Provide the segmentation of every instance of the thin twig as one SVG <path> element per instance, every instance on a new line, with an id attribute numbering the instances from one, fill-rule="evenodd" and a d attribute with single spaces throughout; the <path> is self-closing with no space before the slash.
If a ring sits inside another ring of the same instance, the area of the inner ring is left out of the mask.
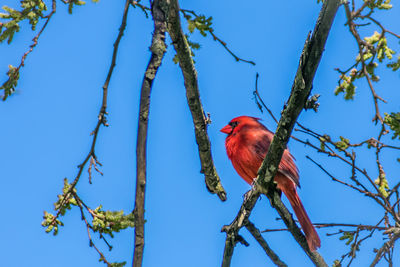
<path id="1" fill-rule="evenodd" d="M 371 225 L 356 224 L 342 223 L 314 223 L 312 224 L 316 227 L 314 228 L 320 228 L 341 227 L 357 227 L 363 230 L 370 230 L 375 229 L 383 231 L 388 229 L 386 227 L 382 227 Z M 260 232 L 262 233 L 277 232 L 284 231 L 288 231 L 288 229 L 286 228 L 280 228 L 276 229 L 266 229 Z"/>
<path id="2" fill-rule="evenodd" d="M 315 161 L 310 157 L 307 154 L 306 158 L 310 160 L 312 162 L 328 175 L 332 180 L 338 182 L 355 190 L 363 194 L 368 195 L 372 195 L 372 193 L 366 190 L 363 190 L 359 188 L 347 183 L 340 180 L 336 178 L 330 173 L 321 165 Z"/>
<path id="3" fill-rule="evenodd" d="M 80 210 L 81 216 L 81 218 L 85 223 L 87 231 L 87 233 L 89 241 L 89 246 L 94 248 L 96 250 L 100 257 L 100 261 L 103 261 L 107 266 L 111 266 L 113 265 L 109 262 L 107 260 L 103 253 L 100 250 L 95 244 L 92 239 L 90 231 L 93 230 L 92 225 L 88 222 L 84 213 L 82 205 L 83 203 L 77 196 L 74 192 L 73 194 L 74 196 L 77 201 L 78 206 Z M 109 246 L 108 242 L 107 245 Z"/>
<path id="4" fill-rule="evenodd" d="M 226 237 L 224 251 L 223 256 L 222 267 L 229 267 L 230 265 L 234 250 L 235 247 L 239 240 L 239 234 L 238 236 L 239 231 L 245 224 L 260 195 L 262 194 L 253 188 L 252 190 L 248 191 L 245 195 L 243 203 L 236 217 L 230 225 L 224 225 L 220 232 L 226 232 Z"/>
<path id="5" fill-rule="evenodd" d="M 365 1 L 363 5 L 357 12 L 353 13 L 350 11 L 349 4 L 345 2 L 344 6 L 346 13 L 347 19 L 347 23 L 350 31 L 356 40 L 358 47 L 360 58 L 362 65 L 362 72 L 365 76 L 367 80 L 370 90 L 372 94 L 375 108 L 375 115 L 373 119 L 376 123 L 379 121 L 383 126 L 383 119 L 380 113 L 378 102 L 378 100 L 385 102 L 380 96 L 378 96 L 372 84 L 371 78 L 367 70 L 367 64 L 365 63 L 364 56 L 363 46 L 366 42 L 363 42 L 356 29 L 356 26 L 353 20 L 358 16 L 359 16 L 363 9 L 368 5 L 368 1 Z"/>
<path id="6" fill-rule="evenodd" d="M 262 236 L 259 230 L 255 226 L 252 222 L 246 220 L 245 225 L 247 229 L 253 236 L 264 250 L 273 263 L 277 266 L 281 267 L 285 267 L 287 266 L 272 249 L 271 249 L 266 241 Z"/>
<path id="7" fill-rule="evenodd" d="M 396 229 L 393 229 L 392 234 L 391 232 L 392 235 L 389 241 L 385 242 L 383 246 L 378 250 L 376 255 L 373 261 L 370 266 L 372 267 L 376 266 L 381 259 L 383 255 L 389 251 L 394 245 L 398 238 L 399 240 L 400 236 L 400 231 L 398 228 L 394 228 Z"/>
<path id="8" fill-rule="evenodd" d="M 277 120 L 270 109 L 267 106 L 264 102 L 260 95 L 258 91 L 258 82 L 259 74 L 257 73 L 256 72 L 255 90 L 253 93 L 255 98 L 256 103 L 258 106 L 261 112 L 262 112 L 262 107 L 264 107 L 268 112 L 275 122 L 277 125 L 278 123 L 278 121 Z M 261 104 L 259 103 L 260 101 L 261 103 Z"/>
<path id="9" fill-rule="evenodd" d="M 56 0 L 52 0 L 52 9 L 50 13 L 43 18 L 47 19 L 42 27 L 32 40 L 34 42 L 29 46 L 29 50 L 25 52 L 21 59 L 20 63 L 13 73 L 13 77 L 10 77 L 9 80 L 14 80 L 18 79 L 17 77 L 21 68 L 24 67 L 24 64 L 27 57 L 33 50 L 37 45 L 38 44 L 38 40 L 48 24 L 51 18 L 52 18 L 56 11 Z M 6 91 L 3 97 L 3 102 L 12 92 L 7 93 Z"/>
<path id="10" fill-rule="evenodd" d="M 212 28 L 211 27 L 208 31 L 213 38 L 213 40 L 219 42 L 230 55 L 232 55 L 237 62 L 241 61 L 247 63 L 248 63 L 254 66 L 256 63 L 252 61 L 243 59 L 239 57 L 228 48 L 227 43 L 223 41 L 218 37 L 214 34 L 214 32 Z M 191 10 L 184 9 L 180 9 L 180 10 L 184 16 L 187 13 L 189 13 L 198 18 L 199 16 L 195 11 Z"/>
<path id="11" fill-rule="evenodd" d="M 90 149 L 87 155 L 81 164 L 78 165 L 78 172 L 70 186 L 69 190 L 64 194 L 59 206 L 61 207 L 65 205 L 69 199 L 70 196 L 77 184 L 86 165 L 91 157 L 95 157 L 95 148 L 98 135 L 101 125 L 108 126 L 106 117 L 107 113 L 106 110 L 107 106 L 108 88 L 109 83 L 111 79 L 114 68 L 116 64 L 116 58 L 120 42 L 126 27 L 127 17 L 129 6 L 130 0 L 126 0 L 121 24 L 118 35 L 115 42 L 114 41 L 114 46 L 111 63 L 109 69 L 105 82 L 102 88 L 103 92 L 102 104 L 98 116 L 98 120 L 95 128 L 91 134 L 93 137 Z M 53 219 L 51 223 L 52 225 L 57 220 L 61 213 L 61 209 L 59 209 Z"/>

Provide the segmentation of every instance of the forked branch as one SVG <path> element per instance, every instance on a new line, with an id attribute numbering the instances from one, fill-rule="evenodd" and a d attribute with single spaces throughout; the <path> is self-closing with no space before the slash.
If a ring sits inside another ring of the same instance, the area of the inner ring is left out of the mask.
<path id="1" fill-rule="evenodd" d="M 254 189 L 248 193 L 238 215 L 230 225 L 223 228 L 227 233 L 223 261 L 221 266 L 229 266 L 236 241 L 236 237 L 238 232 L 242 226 L 243 217 L 248 218 L 260 193 L 265 194 L 270 200 L 272 205 L 277 211 L 296 240 L 316 266 L 327 266 L 324 260 L 319 253 L 310 251 L 307 245 L 306 239 L 294 221 L 291 215 L 283 204 L 273 182 L 273 178 L 276 174 L 284 151 L 296 121 L 300 113 L 304 107 L 312 88 L 313 79 L 323 53 L 326 41 L 340 2 L 339 0 L 325 0 L 314 29 L 312 36 L 307 38 L 300 60 L 299 65 L 287 106 L 284 109 L 275 134 L 265 159 L 259 170 Z M 245 209 L 245 205 L 248 201 L 248 199 L 252 200 L 250 208 Z"/>

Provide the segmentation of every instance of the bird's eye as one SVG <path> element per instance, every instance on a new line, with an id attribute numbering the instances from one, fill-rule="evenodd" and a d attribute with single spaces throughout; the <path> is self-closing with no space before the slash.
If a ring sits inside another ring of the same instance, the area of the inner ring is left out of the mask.
<path id="1" fill-rule="evenodd" d="M 232 122 L 230 122 L 229 125 L 233 128 L 235 128 L 238 124 L 238 122 L 236 121 Z"/>

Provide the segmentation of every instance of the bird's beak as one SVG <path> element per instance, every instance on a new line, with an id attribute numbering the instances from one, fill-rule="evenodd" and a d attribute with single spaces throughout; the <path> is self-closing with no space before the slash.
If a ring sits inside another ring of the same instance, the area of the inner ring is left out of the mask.
<path id="1" fill-rule="evenodd" d="M 224 126 L 220 131 L 220 132 L 227 134 L 230 134 L 232 131 L 232 127 L 229 125 Z"/>

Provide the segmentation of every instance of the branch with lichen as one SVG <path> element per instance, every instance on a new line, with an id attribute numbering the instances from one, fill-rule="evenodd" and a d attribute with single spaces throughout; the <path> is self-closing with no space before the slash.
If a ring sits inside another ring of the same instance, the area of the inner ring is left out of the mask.
<path id="1" fill-rule="evenodd" d="M 307 255 L 316 266 L 327 266 L 324 260 L 318 252 L 309 250 L 305 237 L 297 226 L 292 217 L 282 202 L 273 182 L 273 178 L 276 174 L 278 170 L 278 166 L 298 116 L 305 106 L 312 87 L 312 82 L 323 52 L 326 40 L 341 1 L 329 0 L 324 2 L 312 36 L 307 38 L 303 51 L 301 55 L 298 69 L 294 81 L 288 103 L 282 113 L 277 129 L 266 156 L 258 172 L 258 176 L 254 183 L 254 188 L 246 194 L 245 199 L 237 216 L 231 224 L 223 227 L 223 231 L 227 233 L 222 265 L 224 267 L 230 266 L 234 248 L 237 242 L 238 233 L 244 222 L 249 216 L 258 198 L 261 193 L 268 197 L 272 205 L 277 211 L 295 239 Z"/>
<path id="2" fill-rule="evenodd" d="M 182 29 L 179 14 L 180 9 L 177 0 L 171 0 L 170 2 L 164 1 L 164 7 L 167 13 L 168 11 L 167 22 L 167 28 L 179 60 L 179 65 L 183 74 L 187 100 L 192 117 L 195 130 L 195 134 L 201 165 L 201 171 L 204 175 L 207 188 L 211 193 L 217 194 L 222 201 L 226 200 L 226 193 L 222 185 L 214 164 L 211 152 L 211 145 L 207 130 L 208 124 L 212 122 L 208 116 L 206 116 L 201 102 L 197 78 L 197 74 L 191 54 L 191 50 L 186 37 Z"/>
<path id="3" fill-rule="evenodd" d="M 151 56 L 148 64 L 146 68 L 142 84 L 141 91 L 139 109 L 136 154 L 136 182 L 135 205 L 133 212 L 135 216 L 134 250 L 132 264 L 133 267 L 138 267 L 142 266 L 145 241 L 145 233 L 144 229 L 145 221 L 145 192 L 147 180 L 147 160 L 146 156 L 147 150 L 147 142 L 149 114 L 151 89 L 158 70 L 161 65 L 167 47 L 165 41 L 165 34 L 167 30 L 166 19 L 166 13 L 162 9 L 162 0 L 155 0 L 152 4 L 151 12 L 154 23 L 154 29 L 152 41 L 150 48 Z"/>
<path id="4" fill-rule="evenodd" d="M 390 229 L 397 223 L 400 212 L 399 183 L 392 187 L 389 186 L 383 166 L 380 155 L 382 151 L 391 150 L 400 150 L 399 146 L 393 145 L 383 140 L 383 135 L 379 140 L 380 132 L 376 138 L 372 137 L 356 143 L 351 142 L 348 138 L 341 136 L 336 139 L 327 134 L 320 134 L 298 123 L 298 127 L 294 129 L 297 133 L 306 134 L 312 140 L 302 138 L 297 135 L 291 138 L 314 150 L 327 156 L 332 159 L 337 159 L 348 165 L 351 170 L 351 175 L 348 182 L 344 177 L 338 178 L 323 166 L 310 157 L 306 157 L 334 181 L 372 199 L 382 207 L 385 214 L 385 221 L 384 225 L 378 226 L 371 226 L 360 224 L 342 224 L 338 223 L 320 224 L 315 224 L 316 228 L 346 226 L 355 228 L 355 230 L 340 230 L 334 234 L 329 234 L 327 236 L 340 235 L 339 239 L 344 240 L 349 247 L 349 251 L 341 256 L 339 260 L 335 260 L 334 266 L 339 266 L 343 263 L 345 259 L 349 260 L 348 265 L 351 265 L 362 243 L 372 237 L 374 230 L 379 230 L 383 238 L 391 238 L 386 232 L 382 232 Z M 372 178 L 367 170 L 356 161 L 357 155 L 355 150 L 362 147 L 365 147 L 371 150 L 375 149 L 375 153 L 379 174 L 377 179 Z M 389 126 L 393 133 L 390 139 L 395 140 L 399 139 L 400 128 L 400 113 L 393 113 L 385 115 L 385 124 Z M 272 112 L 265 103 L 261 97 L 257 87 L 257 79 L 254 94 L 257 106 L 262 110 L 264 109 L 268 111 L 272 119 L 276 121 Z M 389 262 L 393 256 L 394 240 L 391 247 L 380 250 L 376 249 L 376 252 L 386 253 L 384 258 L 381 254 L 379 260 L 384 259 Z M 280 229 L 270 229 L 264 232 L 284 231 L 288 228 L 282 228 Z M 364 237 L 360 236 L 362 231 L 370 231 Z M 383 223 L 381 219 L 378 225 Z M 362 174 L 360 178 L 358 174 Z M 398 161 L 400 164 L 400 157 Z"/>
<path id="5" fill-rule="evenodd" d="M 384 223 L 384 225 L 369 229 L 370 233 L 361 238 L 361 232 L 364 228 L 355 226 L 357 230 L 345 231 L 339 230 L 337 234 L 341 234 L 340 239 L 346 240 L 346 244 L 350 246 L 350 251 L 342 256 L 335 264 L 342 264 L 345 259 L 349 259 L 348 265 L 351 265 L 362 242 L 370 238 L 376 229 L 385 230 L 382 234 L 392 240 L 390 236 L 387 231 L 399 224 L 400 204 L 399 190 L 400 182 L 390 188 L 387 174 L 383 166 L 381 152 L 389 150 L 400 150 L 399 146 L 395 145 L 395 141 L 400 139 L 400 112 L 385 113 L 377 120 L 381 113 L 376 108 L 375 122 L 381 122 L 381 128 L 376 137 L 371 137 L 365 140 L 354 142 L 343 136 L 335 138 L 327 134 L 321 134 L 303 126 L 299 122 L 295 132 L 306 134 L 311 140 L 292 136 L 292 138 L 310 148 L 331 158 L 337 159 L 348 165 L 351 170 L 351 175 L 348 182 L 343 178 L 336 177 L 325 167 L 308 156 L 306 157 L 318 167 L 334 181 L 343 185 L 374 200 L 382 209 L 385 221 L 381 220 L 378 224 Z M 359 26 L 352 22 L 351 30 L 364 49 L 360 53 L 366 55 L 367 48 L 372 53 L 372 58 L 357 57 L 357 62 L 346 71 L 337 70 L 344 75 L 350 71 L 349 84 L 357 78 L 366 77 L 354 68 L 359 64 L 365 64 L 371 80 L 379 80 L 370 69 L 370 63 L 377 59 L 382 61 L 393 54 L 393 50 L 387 48 L 387 41 L 383 34 L 375 33 L 372 37 L 361 39 L 356 30 Z M 360 166 L 360 163 L 357 159 L 357 148 L 366 147 L 374 153 L 378 175 L 376 179 L 372 177 L 364 166 Z M 349 5 L 345 6 L 349 17 L 360 17 L 371 20 L 380 27 L 383 32 L 398 38 L 400 37 L 382 27 L 380 23 L 372 18 L 370 13 L 362 16 L 362 11 L 369 6 L 367 0 L 364 5 L 356 11 L 353 7 L 351 12 Z M 393 254 L 393 248 L 396 240 L 393 240 L 388 247 L 384 245 L 385 249 L 376 249 L 378 261 L 384 258 L 390 265 Z M 254 93 L 257 106 L 261 109 L 265 108 L 276 122 L 272 113 L 265 104 L 258 91 L 256 78 L 256 88 Z M 377 108 L 379 97 L 374 95 L 374 106 Z M 354 95 L 349 90 L 345 94 Z M 389 135 L 392 140 L 387 140 Z M 330 224 L 337 226 L 339 224 Z"/>

